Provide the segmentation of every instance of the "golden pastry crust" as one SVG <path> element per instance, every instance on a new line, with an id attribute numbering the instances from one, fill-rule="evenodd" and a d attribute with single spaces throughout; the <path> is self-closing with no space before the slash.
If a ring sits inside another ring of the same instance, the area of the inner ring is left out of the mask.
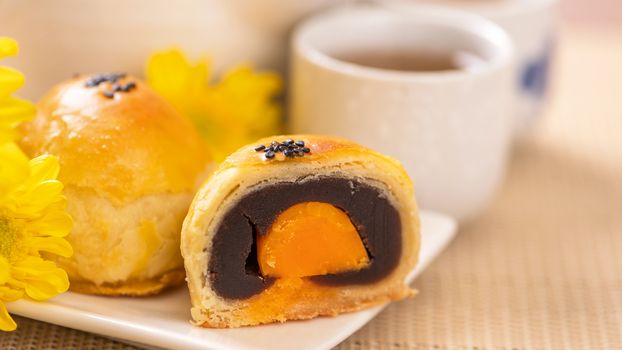
<path id="1" fill-rule="evenodd" d="M 302 308 L 298 308 L 292 312 L 285 313 L 282 320 L 270 320 L 270 321 L 252 324 L 244 324 L 243 321 L 236 325 L 236 321 L 229 319 L 217 319 L 206 321 L 202 323 L 197 323 L 197 325 L 206 328 L 231 328 L 278 322 L 284 322 L 288 320 L 307 320 L 322 316 L 334 317 L 344 313 L 353 312 L 385 304 L 394 301 L 410 297 L 414 297 L 417 294 L 415 290 L 409 290 L 408 293 L 390 294 L 383 297 L 377 297 L 374 299 L 357 301 L 356 303 L 339 303 L 332 300 L 319 303 L 314 303 Z"/>
<path id="2" fill-rule="evenodd" d="M 135 281 L 131 280 L 116 284 L 100 284 L 100 285 L 85 281 L 72 281 L 70 285 L 70 290 L 78 293 L 109 296 L 131 296 L 135 297 L 142 296 L 147 296 L 157 294 L 167 289 L 173 288 L 182 284 L 185 280 L 185 272 L 183 269 L 167 272 L 157 278 L 146 280 Z"/>
<path id="3" fill-rule="evenodd" d="M 271 141 L 288 139 L 297 140 L 304 140 L 307 146 L 313 151 L 303 157 L 298 157 L 290 159 L 285 157 L 280 153 L 270 162 L 279 161 L 286 161 L 287 164 L 294 163 L 308 163 L 321 162 L 332 157 L 343 155 L 366 155 L 381 159 L 385 162 L 393 164 L 400 178 L 407 183 L 411 182 L 406 172 L 398 161 L 394 159 L 345 139 L 337 137 L 320 135 L 280 135 L 268 137 L 259 140 L 252 144 L 247 145 L 239 149 L 228 157 L 218 170 L 222 170 L 231 167 L 254 166 L 273 166 L 274 164 L 265 161 L 263 152 L 258 152 L 254 150 L 255 146 L 260 145 L 269 145 Z M 413 191 L 411 183 L 410 191 Z"/>
<path id="4" fill-rule="evenodd" d="M 420 242 L 418 213 L 411 180 L 399 162 L 394 159 L 341 138 L 310 135 L 281 135 L 263 139 L 241 148 L 224 161 L 203 185 L 196 195 L 182 229 L 182 251 L 192 303 L 191 313 L 195 324 L 205 327 L 237 327 L 290 320 L 307 319 L 322 315 L 333 316 L 340 313 L 354 311 L 414 295 L 414 291 L 405 284 L 405 277 L 414 267 L 417 262 Z M 402 225 L 402 257 L 397 268 L 377 283 L 323 288 L 305 280 L 297 282 L 297 294 L 305 294 L 303 298 L 296 295 L 285 295 L 278 291 L 292 289 L 277 282 L 261 293 L 246 300 L 233 300 L 221 298 L 211 289 L 210 280 L 205 276 L 212 247 L 212 238 L 225 213 L 246 194 L 262 186 L 281 181 L 294 181 L 318 176 L 330 176 L 360 179 L 380 189 L 399 212 Z M 302 140 L 312 151 L 302 157 L 286 158 L 280 152 L 274 159 L 266 160 L 263 152 L 254 151 L 257 144 L 269 145 L 272 140 L 282 141 L 287 139 Z M 289 301 L 289 307 L 275 307 L 276 300 L 281 299 Z"/>
<path id="5" fill-rule="evenodd" d="M 132 76 L 121 77 L 116 83 L 120 85 L 134 83 L 136 87 L 128 91 L 120 91 L 107 98 L 104 93 L 113 89 L 113 82 L 106 81 L 96 86 L 86 86 L 90 76 L 80 76 L 55 86 L 40 102 L 36 118 L 22 127 L 24 137 L 20 144 L 28 155 L 52 154 L 59 158 L 60 168 L 59 179 L 63 182 L 68 203 L 67 209 L 74 219 L 74 227 L 68 238 L 75 251 L 71 258 L 55 258 L 58 264 L 68 272 L 73 290 L 86 293 L 113 295 L 146 295 L 155 293 L 170 285 L 180 284 L 182 261 L 179 249 L 181 225 L 196 189 L 212 166 L 205 146 L 189 121 L 178 113 L 161 97 L 154 92 L 144 83 Z"/>

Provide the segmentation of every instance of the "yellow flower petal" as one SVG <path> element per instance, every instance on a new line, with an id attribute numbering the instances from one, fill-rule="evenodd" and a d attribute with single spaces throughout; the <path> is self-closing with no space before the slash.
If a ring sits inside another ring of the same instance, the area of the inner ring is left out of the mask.
<path id="1" fill-rule="evenodd" d="M 2 286 L 0 286 L 0 331 L 11 331 L 15 330 L 17 326 L 16 324 L 9 314 L 4 302 L 9 302 L 17 300 L 22 297 L 23 293 L 21 291 Z"/>
<path id="2" fill-rule="evenodd" d="M 62 193 L 63 186 L 62 183 L 56 180 L 47 180 L 37 184 L 32 188 L 26 188 L 19 192 L 19 196 L 16 196 L 16 200 L 20 214 L 24 214 L 30 216 L 41 212 L 58 198 Z"/>
<path id="3" fill-rule="evenodd" d="M 68 235 L 73 226 L 73 220 L 69 214 L 64 211 L 64 205 L 59 210 L 47 210 L 45 214 L 42 217 L 27 223 L 25 229 L 29 231 L 34 236 L 41 236 L 64 237 Z"/>
<path id="4" fill-rule="evenodd" d="M 72 247 L 67 240 L 59 237 L 31 237 L 26 242 L 28 246 L 35 250 L 39 252 L 46 252 L 58 255 L 64 257 L 70 257 L 73 253 Z"/>
<path id="5" fill-rule="evenodd" d="M 50 272 L 50 276 L 38 276 L 35 278 L 25 281 L 26 283 L 25 291 L 28 296 L 33 299 L 39 301 L 45 300 L 67 291 L 69 287 L 69 283 L 66 272 L 58 267 L 54 272 Z"/>
<path id="6" fill-rule="evenodd" d="M 65 271 L 57 267 L 53 262 L 44 260 L 39 257 L 35 257 L 31 256 L 17 263 L 13 266 L 11 272 L 13 276 L 24 284 L 25 291 L 28 296 L 35 300 L 45 300 L 68 290 L 69 284 L 68 277 Z"/>
<path id="7" fill-rule="evenodd" d="M 0 66 L 0 99 L 5 97 L 16 91 L 23 86 L 24 82 L 24 75 L 15 69 L 7 67 Z"/>
<path id="8" fill-rule="evenodd" d="M 2 301 L 0 301 L 0 330 L 3 331 L 14 331 L 17 327 L 16 323 L 14 321 L 9 314 L 7 309 L 6 308 L 6 307 Z"/>
<path id="9" fill-rule="evenodd" d="M 10 292 L 16 292 L 20 293 L 18 298 L 21 298 L 23 295 L 23 291 L 25 287 L 25 283 L 22 282 L 16 279 L 11 276 L 11 277 L 7 282 L 5 287 L 7 290 L 3 292 L 2 289 L 4 287 L 0 287 L 0 295 L 4 294 L 8 296 Z"/>
<path id="10" fill-rule="evenodd" d="M 12 143 L 5 143 L 0 145 L 0 200 L 6 197 L 11 190 L 23 182 L 29 176 L 29 166 L 28 159 L 16 145 Z"/>
<path id="11" fill-rule="evenodd" d="M 28 179 L 24 182 L 23 187 L 26 188 L 34 188 L 38 184 L 44 181 L 49 180 L 54 180 L 57 178 L 60 168 L 58 160 L 55 156 L 47 155 L 43 155 L 30 160 L 30 175 Z"/>
<path id="12" fill-rule="evenodd" d="M 18 131 L 11 127 L 1 127 L 0 125 L 0 145 L 9 142 L 13 141 L 18 139 L 20 135 Z"/>
<path id="13" fill-rule="evenodd" d="M 171 96 L 175 95 L 183 91 L 187 85 L 189 76 L 188 71 L 188 63 L 182 53 L 177 50 L 170 50 L 165 52 L 155 53 L 149 58 L 146 71 L 149 83 L 153 88 L 161 93 Z"/>
<path id="14" fill-rule="evenodd" d="M 36 111 L 35 106 L 29 101 L 15 97 L 5 97 L 0 102 L 0 125 L 14 127 L 17 123 L 31 119 L 34 115 Z"/>
<path id="15" fill-rule="evenodd" d="M 10 276 L 10 266 L 8 262 L 5 257 L 1 256 L 0 257 L 0 285 L 4 285 L 6 283 Z"/>
<path id="16" fill-rule="evenodd" d="M 25 100 L 13 97 L 2 97 L 1 92 L 0 93 L 0 143 L 3 143 L 16 140 L 19 136 L 19 133 L 14 129 L 19 123 L 30 119 L 35 114 L 35 108 L 33 104 Z M 0 81 L 0 90 L 2 90 L 3 88 Z"/>
<path id="17" fill-rule="evenodd" d="M 19 50 L 19 46 L 17 42 L 13 39 L 6 37 L 0 37 L 0 59 L 5 57 L 18 55 Z"/>
<path id="18" fill-rule="evenodd" d="M 21 290 L 12 288 L 5 286 L 0 286 L 0 301 L 11 302 L 19 299 L 23 296 L 23 292 Z"/>
<path id="19" fill-rule="evenodd" d="M 209 78 L 209 61 L 206 59 L 201 59 L 195 65 L 190 64 L 182 52 L 176 48 L 171 50 L 155 53 L 148 59 L 146 70 L 147 80 L 151 87 L 164 97 L 175 107 L 181 111 L 191 107 L 195 102 L 200 99 L 207 87 L 207 82 Z"/>

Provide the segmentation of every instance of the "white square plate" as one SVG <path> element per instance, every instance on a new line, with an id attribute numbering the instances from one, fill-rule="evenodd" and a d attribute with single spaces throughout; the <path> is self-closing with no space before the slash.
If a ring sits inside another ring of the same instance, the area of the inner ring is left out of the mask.
<path id="1" fill-rule="evenodd" d="M 115 338 L 127 342 L 150 346 L 177 349 L 270 349 L 274 350 L 289 349 L 295 344 L 295 349 L 329 349 L 344 340 L 376 316 L 385 306 L 380 306 L 365 310 L 333 317 L 323 317 L 305 321 L 299 321 L 235 329 L 205 329 L 192 326 L 189 322 L 190 303 L 187 288 L 180 288 L 157 296 L 142 298 L 106 297 L 84 295 L 68 292 L 44 302 L 21 300 L 7 305 L 10 312 L 30 318 Z M 423 211 L 421 215 L 422 227 L 422 246 L 418 267 L 411 272 L 408 278 L 410 283 L 442 251 L 455 235 L 456 225 L 454 220 L 444 215 Z"/>

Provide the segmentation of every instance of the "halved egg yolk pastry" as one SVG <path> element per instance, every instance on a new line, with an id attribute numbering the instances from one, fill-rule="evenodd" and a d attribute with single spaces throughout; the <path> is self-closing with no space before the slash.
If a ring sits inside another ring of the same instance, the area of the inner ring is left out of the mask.
<path id="1" fill-rule="evenodd" d="M 181 245 L 192 303 L 192 318 L 196 324 L 206 327 L 235 327 L 310 318 L 353 311 L 413 295 L 414 291 L 405 284 L 405 277 L 416 265 L 419 249 L 419 222 L 412 183 L 402 166 L 393 159 L 343 139 L 309 135 L 274 136 L 242 148 L 233 154 L 214 172 L 197 193 L 183 226 Z"/>

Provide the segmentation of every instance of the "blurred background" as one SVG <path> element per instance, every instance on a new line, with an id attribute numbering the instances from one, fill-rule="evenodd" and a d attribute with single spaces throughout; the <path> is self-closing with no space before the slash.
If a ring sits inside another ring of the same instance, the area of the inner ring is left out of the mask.
<path id="1" fill-rule="evenodd" d="M 622 26 L 622 2 L 615 0 L 596 0 L 592 1 L 570 0 L 561 0 L 561 13 L 564 20 L 569 23 L 577 24 L 603 26 Z"/>
<path id="2" fill-rule="evenodd" d="M 82 73 L 96 65 L 104 69 L 121 69 L 136 73 L 143 73 L 143 63 L 137 56 L 147 57 L 156 47 L 161 49 L 175 45 L 184 49 L 193 59 L 202 55 L 212 55 L 214 69 L 218 71 L 235 64 L 251 62 L 258 67 L 276 69 L 284 73 L 287 50 L 285 44 L 290 29 L 300 19 L 327 8 L 357 1 L 353 0 L 325 0 L 303 1 L 271 0 L 263 1 L 261 5 L 249 0 L 215 1 L 180 1 L 174 12 L 169 10 L 169 1 L 150 1 L 147 8 L 142 1 L 126 2 L 112 1 L 95 3 L 69 0 L 36 3 L 32 1 L 0 0 L 0 27 L 5 35 L 13 36 L 20 41 L 25 57 L 10 59 L 9 63 L 23 70 L 29 79 L 21 94 L 31 98 L 39 98 L 51 82 L 57 82 L 67 78 L 67 72 Z M 615 0 L 563 0 L 558 4 L 563 26 L 589 27 L 595 29 L 622 26 L 622 2 Z M 429 3 L 444 1 L 424 0 Z M 38 27 L 33 27 L 31 23 L 38 23 Z M 47 84 L 36 84 L 40 80 Z"/>

